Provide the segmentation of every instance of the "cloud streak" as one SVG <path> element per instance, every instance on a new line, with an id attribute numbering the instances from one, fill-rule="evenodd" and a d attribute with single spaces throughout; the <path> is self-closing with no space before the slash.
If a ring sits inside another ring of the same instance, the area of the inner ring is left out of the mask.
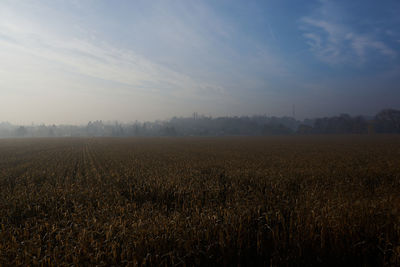
<path id="1" fill-rule="evenodd" d="M 162 93 L 175 95 L 194 94 L 198 91 L 208 89 L 215 93 L 223 93 L 223 88 L 220 86 L 197 81 L 189 76 L 164 67 L 128 50 L 123 50 L 105 43 L 95 44 L 86 40 L 71 38 L 63 38 L 59 36 L 51 35 L 45 33 L 39 29 L 23 30 L 24 26 L 18 27 L 16 23 L 11 26 L 5 23 L 0 23 L 0 27 L 2 34 L 1 46 L 8 49 L 7 53 L 21 59 L 23 54 L 27 54 L 35 58 L 37 65 L 57 66 L 67 71 L 93 78 L 101 79 L 120 84 L 130 86 L 132 90 L 139 90 L 145 88 L 151 92 L 159 92 L 160 87 L 166 89 Z M 14 60 L 11 55 L 8 59 L 12 62 Z M 24 64 L 24 62 L 19 61 L 18 64 Z"/>
<path id="2" fill-rule="evenodd" d="M 325 19 L 324 16 L 329 9 L 336 10 L 339 8 L 332 8 L 332 3 L 325 1 L 320 1 L 321 7 L 314 10 L 312 14 L 305 16 L 300 19 L 300 28 L 303 33 L 303 37 L 311 50 L 319 60 L 331 64 L 345 64 L 362 65 L 368 63 L 373 55 L 378 55 L 383 57 L 388 60 L 392 60 L 398 57 L 398 53 L 386 43 L 380 40 L 376 33 L 372 32 L 367 34 L 358 31 L 356 28 L 344 23 L 339 22 L 337 18 L 344 20 L 345 12 L 341 12 L 332 16 L 332 12 Z"/>
<path id="3" fill-rule="evenodd" d="M 225 109 L 225 115 L 232 106 L 244 106 L 244 95 L 268 88 L 273 90 L 268 80 L 287 75 L 286 64 L 270 50 L 267 44 L 241 31 L 234 20 L 230 21 L 216 13 L 215 9 L 206 3 L 190 2 L 181 4 L 156 1 L 151 5 L 140 2 L 128 7 L 132 12 L 128 15 L 125 10 L 111 5 L 106 1 L 99 1 L 92 15 L 89 11 L 89 2 L 76 5 L 63 2 L 19 2 L 5 1 L 0 4 L 0 55 L 4 68 L 0 73 L 1 77 L 2 94 L 19 91 L 43 94 L 51 90 L 65 95 L 84 92 L 111 97 L 117 102 L 116 96 L 135 99 L 138 107 L 163 105 L 164 100 L 173 105 L 218 113 Z M 112 18 L 100 14 L 113 7 Z M 204 106 L 197 108 L 201 102 Z M 173 116 L 174 109 L 170 108 Z M 270 34 L 274 34 L 270 28 Z"/>

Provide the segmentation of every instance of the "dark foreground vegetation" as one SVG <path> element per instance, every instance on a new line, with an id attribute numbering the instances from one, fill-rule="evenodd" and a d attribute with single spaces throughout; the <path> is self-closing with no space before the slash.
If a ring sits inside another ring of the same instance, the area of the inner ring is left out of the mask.
<path id="1" fill-rule="evenodd" d="M 218 138 L 54 139 L 9 139 L 0 141 L 0 265 L 41 265 L 60 266 L 71 265 L 188 266 L 195 265 L 258 266 L 340 266 L 391 266 L 400 264 L 400 137 L 396 136 L 287 136 L 289 137 Z"/>

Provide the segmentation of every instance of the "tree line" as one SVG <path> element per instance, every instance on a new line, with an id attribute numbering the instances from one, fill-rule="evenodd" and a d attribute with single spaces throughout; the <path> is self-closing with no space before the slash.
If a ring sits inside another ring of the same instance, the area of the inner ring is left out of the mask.
<path id="1" fill-rule="evenodd" d="M 396 134 L 400 133 L 400 111 L 393 109 L 384 109 L 371 118 L 363 116 L 357 116 L 353 117 L 347 114 L 342 114 L 339 116 L 319 118 L 312 121 L 312 123 L 304 123 L 300 124 L 297 130 L 297 133 L 304 134 L 370 134 L 377 133 Z"/>
<path id="2" fill-rule="evenodd" d="M 342 114 L 338 116 L 310 119 L 306 119 L 302 121 L 297 120 L 291 117 L 278 117 L 262 115 L 257 116 L 225 117 L 220 117 L 214 118 L 207 116 L 200 116 L 196 114 L 192 117 L 174 117 L 170 120 L 164 121 L 123 123 L 115 122 L 91 121 L 86 125 L 14 125 L 6 122 L 0 123 L 0 137 L 4 138 L 39 137 L 87 137 L 94 136 L 99 137 L 103 136 L 118 137 L 141 136 L 215 136 L 238 135 L 254 136 L 267 135 L 312 134 L 362 134 L 385 133 L 389 134 L 400 133 L 400 110 L 386 109 L 381 111 L 372 117 L 360 116 L 351 116 L 347 114 Z"/>

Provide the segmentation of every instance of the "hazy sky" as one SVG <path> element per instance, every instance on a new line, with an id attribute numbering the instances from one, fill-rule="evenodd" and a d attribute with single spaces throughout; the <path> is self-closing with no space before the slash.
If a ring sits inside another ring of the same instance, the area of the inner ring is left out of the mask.
<path id="1" fill-rule="evenodd" d="M 270 0 L 260 1 L 191 1 L 69 0 L 14 1 L 0 0 L 0 120 L 16 123 L 86 123 L 90 120 L 115 120 L 124 121 L 166 119 L 175 116 L 189 116 L 194 112 L 215 116 L 264 114 L 281 116 L 290 114 L 295 103 L 297 118 L 333 115 L 340 113 L 361 114 L 373 114 L 385 107 L 400 108 L 400 1 L 393 0 L 323 1 Z"/>

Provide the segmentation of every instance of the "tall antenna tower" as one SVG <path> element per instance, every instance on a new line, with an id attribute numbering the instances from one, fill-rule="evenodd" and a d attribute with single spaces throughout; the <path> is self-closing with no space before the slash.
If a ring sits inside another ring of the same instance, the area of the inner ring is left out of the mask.
<path id="1" fill-rule="evenodd" d="M 295 104 L 293 104 L 292 107 L 292 116 L 295 120 Z"/>

